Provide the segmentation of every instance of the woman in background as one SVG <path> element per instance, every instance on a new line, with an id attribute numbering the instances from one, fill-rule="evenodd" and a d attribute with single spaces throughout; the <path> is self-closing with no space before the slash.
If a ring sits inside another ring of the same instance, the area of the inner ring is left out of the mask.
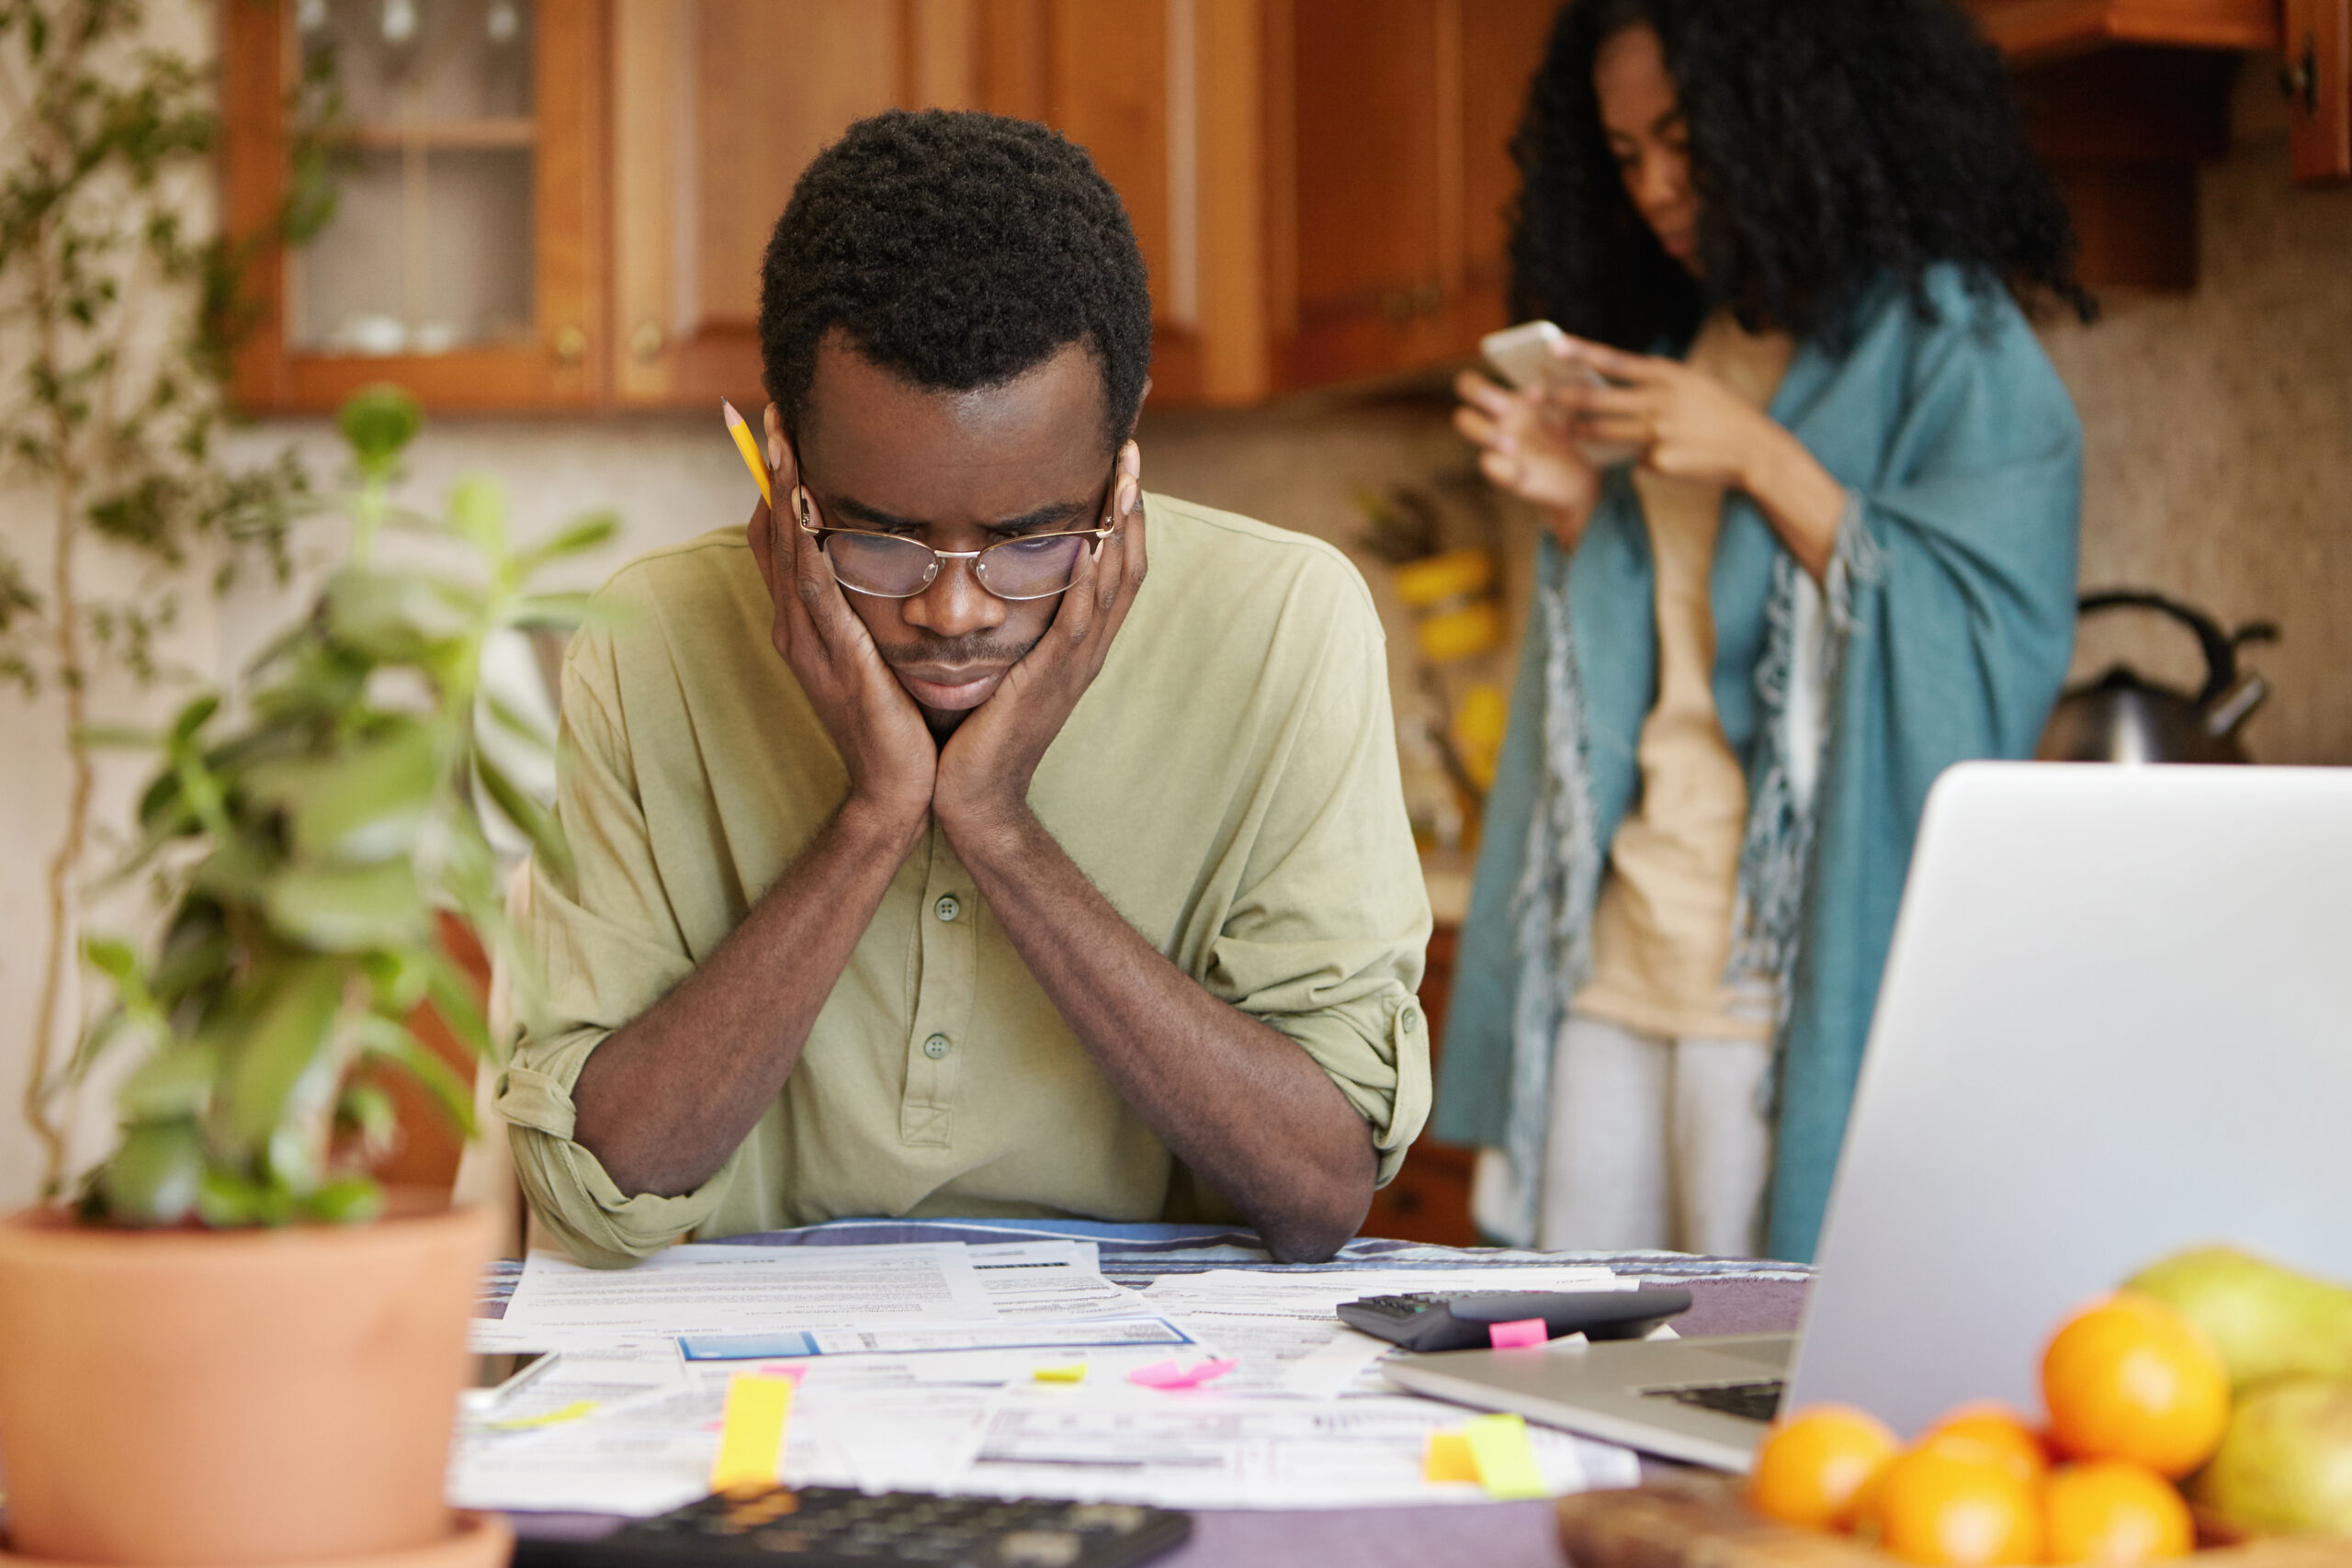
<path id="1" fill-rule="evenodd" d="M 1999 58 L 1947 0 L 1577 0 L 1563 10 L 1512 151 L 1524 178 L 1512 239 L 1514 314 L 1554 321 L 1572 334 L 1552 390 L 1518 393 L 1465 373 L 1456 419 L 1494 483 L 1539 505 L 1548 525 L 1513 706 L 1462 941 L 1432 1135 L 1483 1148 L 1475 1202 L 1481 1229 L 1519 1245 L 1811 1257 L 1925 794 L 1941 769 L 1961 759 L 2030 755 L 2071 654 L 2080 497 L 2080 424 L 2020 310 L 2019 301 L 2060 301 L 2089 319 L 2063 205 L 2023 142 Z M 1589 454 L 1611 446 L 1635 460 L 1605 469 Z"/>

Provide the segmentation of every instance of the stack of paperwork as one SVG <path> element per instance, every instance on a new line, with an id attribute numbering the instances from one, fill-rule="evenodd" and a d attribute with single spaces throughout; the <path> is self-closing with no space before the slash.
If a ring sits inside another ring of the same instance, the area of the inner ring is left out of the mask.
<path id="1" fill-rule="evenodd" d="M 999 1245 L 677 1246 L 626 1271 L 594 1271 L 540 1253 L 525 1264 L 503 1320 L 476 1320 L 474 1349 L 552 1353 L 503 1392 L 469 1405 L 460 1419 L 448 1499 L 460 1507 L 652 1515 L 706 1493 L 729 1381 L 739 1371 L 797 1378 L 780 1479 L 791 1483 L 1131 1502 L 1182 1507 L 1313 1507 L 1478 1500 L 1488 1494 L 1475 1483 L 1424 1478 L 1430 1435 L 1459 1426 L 1460 1409 L 1402 1394 L 1376 1371 L 1388 1344 L 1340 1325 L 1335 1305 L 1368 1294 L 1496 1288 L 1495 1274 L 1481 1268 L 1197 1271 L 1132 1290 L 1102 1277 L 1093 1242 L 1036 1239 Z M 1534 1466 L 1549 1494 L 1635 1483 L 1637 1463 L 1628 1450 L 1539 1427 L 1527 1431 Z M 1514 1268 L 1510 1289 L 1630 1289 L 1602 1266 Z"/>

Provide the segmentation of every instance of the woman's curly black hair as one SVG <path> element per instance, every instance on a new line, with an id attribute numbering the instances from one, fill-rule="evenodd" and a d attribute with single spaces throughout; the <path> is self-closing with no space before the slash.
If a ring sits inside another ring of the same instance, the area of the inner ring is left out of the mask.
<path id="1" fill-rule="evenodd" d="M 822 335 L 838 326 L 866 358 L 925 389 L 962 391 L 1000 383 L 1028 370 L 1069 344 L 1083 344 L 1101 365 L 1104 384 L 1104 437 L 1113 450 L 1128 436 L 1140 405 L 1151 359 L 1151 307 L 1145 265 L 1121 199 L 1084 151 L 1042 125 L 972 111 L 889 111 L 854 123 L 804 171 L 763 254 L 758 327 L 765 389 L 796 441 Z"/>
<path id="2" fill-rule="evenodd" d="M 1887 277 L 1905 284 L 1925 311 L 1924 274 L 1937 263 L 1959 264 L 1980 284 L 1998 280 L 2030 306 L 2060 300 L 2089 321 L 2097 307 L 2074 274 L 2075 234 L 2058 192 L 2029 148 L 2001 58 L 1951 0 L 1570 0 L 1560 14 L 1511 151 L 1524 180 L 1511 224 L 1512 302 L 1517 319 L 1547 317 L 1573 333 L 1638 352 L 1687 344 L 1710 304 L 1725 304 L 1747 328 L 1838 340 L 1868 291 Z M 1657 30 L 1688 128 L 1703 286 L 1664 252 L 1630 199 L 1602 130 L 1592 73 L 1597 51 L 1621 29 L 1644 23 Z"/>

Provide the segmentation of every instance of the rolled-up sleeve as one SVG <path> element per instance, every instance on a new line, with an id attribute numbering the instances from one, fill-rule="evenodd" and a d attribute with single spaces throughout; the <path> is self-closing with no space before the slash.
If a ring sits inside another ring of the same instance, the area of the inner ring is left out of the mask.
<path id="1" fill-rule="evenodd" d="M 536 957 L 547 990 L 541 1017 L 525 1032 L 503 1077 L 495 1105 L 508 1126 L 514 1162 L 526 1198 L 542 1223 L 583 1263 L 616 1267 L 659 1250 L 705 1223 L 717 1202 L 733 1162 L 695 1192 L 674 1197 L 623 1194 L 594 1154 L 573 1140 L 573 1086 L 596 1046 L 685 978 L 694 965 L 659 875 L 623 730 L 613 719 L 616 697 L 609 635 L 592 628 L 577 637 L 563 671 L 558 812 L 574 862 L 568 875 L 535 863 L 527 906 L 518 912 L 522 936 Z"/>
<path id="2" fill-rule="evenodd" d="M 1404 806 L 1381 628 L 1362 582 L 1336 554 L 1328 570 L 1344 579 L 1328 596 L 1328 616 L 1292 620 L 1315 641 L 1310 677 L 1296 696 L 1275 768 L 1261 784 L 1259 829 L 1240 886 L 1211 952 L 1207 988 L 1290 1038 L 1314 1059 L 1371 1128 L 1381 1185 L 1393 1179 L 1430 1113 L 1431 1090 L 1427 1026 L 1416 996 L 1432 921 Z"/>

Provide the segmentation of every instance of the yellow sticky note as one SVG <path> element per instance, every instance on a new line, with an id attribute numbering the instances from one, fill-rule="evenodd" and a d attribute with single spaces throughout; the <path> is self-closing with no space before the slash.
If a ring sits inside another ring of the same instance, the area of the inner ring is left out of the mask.
<path id="1" fill-rule="evenodd" d="M 1035 1382 L 1049 1383 L 1072 1384 L 1083 1382 L 1089 1370 L 1084 1362 L 1068 1365 L 1035 1369 L 1033 1375 Z"/>
<path id="2" fill-rule="evenodd" d="M 1549 1493 L 1535 1461 L 1523 1418 L 1512 1414 L 1477 1416 L 1465 1423 L 1462 1431 L 1475 1463 L 1476 1478 L 1491 1496 L 1498 1498 L 1541 1498 Z"/>
<path id="3" fill-rule="evenodd" d="M 1429 1434 L 1425 1451 L 1424 1478 L 1430 1483 L 1478 1482 L 1479 1472 L 1467 1438 L 1461 1431 L 1435 1431 Z"/>
<path id="4" fill-rule="evenodd" d="M 724 1492 L 737 1486 L 773 1486 L 779 1482 L 794 1384 L 788 1379 L 738 1373 L 729 1382 L 721 1436 L 709 1480 L 712 1492 Z"/>
<path id="5" fill-rule="evenodd" d="M 559 1425 L 583 1418 L 600 1407 L 598 1401 L 582 1399 L 554 1410 L 530 1416 L 488 1422 L 487 1426 L 494 1430 L 508 1431 L 526 1430 Z"/>

